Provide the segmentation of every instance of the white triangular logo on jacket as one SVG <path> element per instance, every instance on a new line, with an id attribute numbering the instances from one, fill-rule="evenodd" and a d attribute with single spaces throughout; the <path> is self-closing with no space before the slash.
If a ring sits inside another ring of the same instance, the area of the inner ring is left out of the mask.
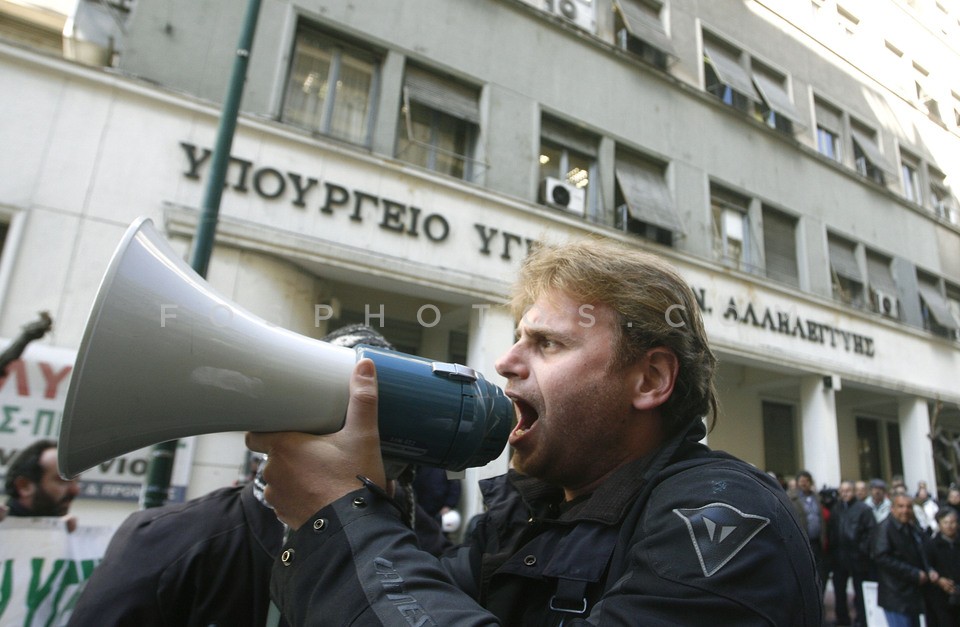
<path id="1" fill-rule="evenodd" d="M 717 572 L 748 544 L 750 540 L 770 522 L 768 518 L 744 513 L 728 504 L 720 503 L 713 503 L 702 507 L 693 509 L 677 509 L 673 510 L 685 523 L 704 574 L 708 578 Z"/>

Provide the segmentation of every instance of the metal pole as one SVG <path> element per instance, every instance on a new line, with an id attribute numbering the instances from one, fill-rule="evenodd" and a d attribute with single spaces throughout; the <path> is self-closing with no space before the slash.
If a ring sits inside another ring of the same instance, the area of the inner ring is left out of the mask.
<path id="1" fill-rule="evenodd" d="M 257 0 L 248 0 L 230 80 L 220 118 L 217 138 L 211 160 L 211 167 L 202 204 L 202 210 L 197 227 L 191 252 L 190 265 L 200 276 L 206 276 L 214 242 L 220 204 L 248 65 L 261 2 Z M 140 505 L 143 509 L 162 506 L 167 498 L 178 441 L 174 440 L 155 445 L 151 451 L 147 477 L 141 496 Z"/>

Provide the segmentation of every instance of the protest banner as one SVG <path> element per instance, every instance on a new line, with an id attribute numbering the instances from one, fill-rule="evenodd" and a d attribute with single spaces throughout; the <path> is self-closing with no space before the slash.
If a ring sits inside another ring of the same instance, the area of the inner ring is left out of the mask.
<path id="1" fill-rule="evenodd" d="M 58 627 L 66 624 L 84 583 L 90 576 L 94 568 L 101 560 L 114 529 L 109 527 L 79 527 L 72 533 L 68 532 L 64 520 L 56 517 L 34 518 L 22 518 L 8 517 L 0 523 L 0 627 Z"/>

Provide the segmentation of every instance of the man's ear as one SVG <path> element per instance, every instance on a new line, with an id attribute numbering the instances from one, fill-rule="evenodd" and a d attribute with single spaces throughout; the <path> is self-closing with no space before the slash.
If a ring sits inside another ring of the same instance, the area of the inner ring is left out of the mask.
<path id="1" fill-rule="evenodd" d="M 37 488 L 37 484 L 26 477 L 21 476 L 16 478 L 15 478 L 13 483 L 16 491 L 20 498 L 32 498 Z"/>
<path id="2" fill-rule="evenodd" d="M 637 375 L 633 392 L 633 407 L 639 410 L 649 410 L 663 405 L 672 395 L 679 370 L 679 362 L 677 357 L 671 349 L 664 347 L 656 347 L 647 351 L 635 366 Z"/>

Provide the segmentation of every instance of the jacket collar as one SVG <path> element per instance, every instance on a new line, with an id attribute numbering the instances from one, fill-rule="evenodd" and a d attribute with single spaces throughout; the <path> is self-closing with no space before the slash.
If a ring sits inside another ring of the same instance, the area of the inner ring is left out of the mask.
<path id="1" fill-rule="evenodd" d="M 668 439 L 662 447 L 651 454 L 632 461 L 619 468 L 590 495 L 575 502 L 558 515 L 558 507 L 562 504 L 563 492 L 559 487 L 512 470 L 508 472 L 507 480 L 517 491 L 535 517 L 553 518 L 565 523 L 591 521 L 610 525 L 620 523 L 640 493 L 653 477 L 663 469 L 683 445 L 696 445 L 706 434 L 705 426 L 701 420 L 696 420 L 690 427 Z"/>

